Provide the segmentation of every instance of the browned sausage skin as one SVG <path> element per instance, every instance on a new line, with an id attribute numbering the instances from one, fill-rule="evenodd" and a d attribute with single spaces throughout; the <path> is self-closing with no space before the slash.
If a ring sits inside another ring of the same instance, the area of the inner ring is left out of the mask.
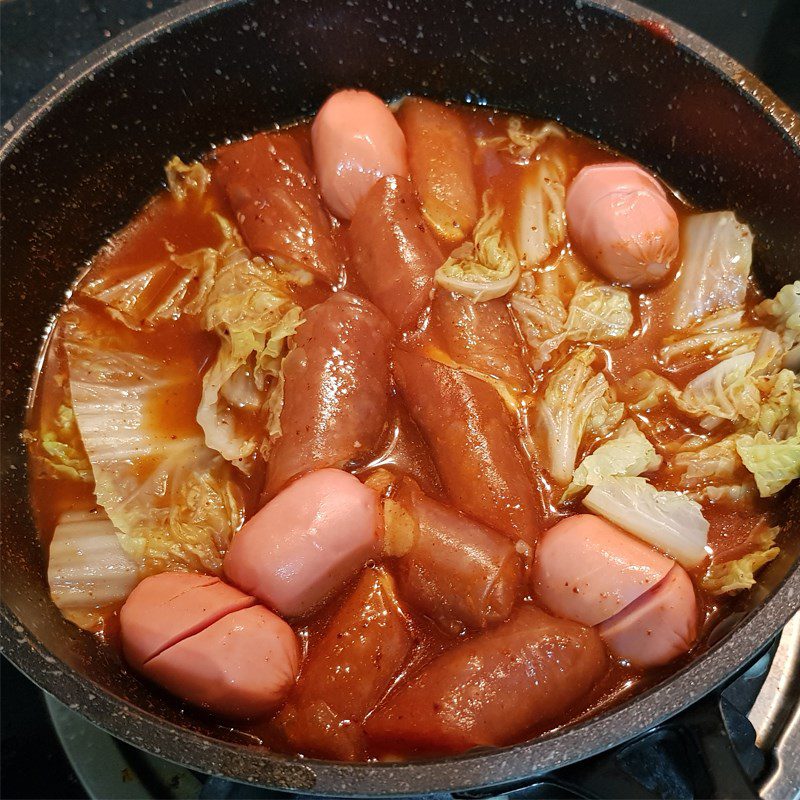
<path id="1" fill-rule="evenodd" d="M 519 594 L 522 581 L 522 564 L 513 542 L 501 534 L 428 497 L 410 480 L 404 479 L 388 502 L 395 503 L 412 523 L 413 537 L 408 543 L 408 550 L 395 561 L 399 590 L 404 598 L 434 620 L 445 631 L 458 634 L 466 628 L 484 628 L 508 618 Z"/>
<path id="2" fill-rule="evenodd" d="M 405 178 L 387 177 L 377 182 L 358 206 L 348 232 L 351 262 L 365 286 L 369 297 L 399 330 L 413 328 L 429 304 L 433 286 L 433 275 L 443 260 L 436 241 L 426 227 L 411 182 Z"/>
<path id="3" fill-rule="evenodd" d="M 238 142 L 217 149 L 214 176 L 223 186 L 247 245 L 258 255 L 276 257 L 294 271 L 304 271 L 329 283 L 338 283 L 343 261 L 332 237 L 330 218 L 322 206 L 313 175 L 296 140 L 288 133 L 261 133 L 248 140 Z"/>
<path id="4" fill-rule="evenodd" d="M 521 341 L 506 303 L 501 299 L 475 303 L 460 295 L 440 289 L 435 294 L 432 306 L 431 322 L 433 330 L 439 337 L 449 357 L 457 363 L 496 378 L 504 380 L 521 389 L 529 388 L 530 377 L 522 356 Z"/>
<path id="5" fill-rule="evenodd" d="M 387 700 L 367 721 L 368 736 L 390 751 L 392 747 L 413 748 L 424 752 L 455 753 L 479 746 L 501 746 L 520 739 L 528 731 L 576 705 L 603 676 L 607 668 L 606 651 L 597 632 L 573 622 L 557 619 L 526 603 L 506 623 L 457 645 L 427 665 L 389 696 Z"/>
<path id="6" fill-rule="evenodd" d="M 480 208 L 473 173 L 473 156 L 470 138 L 459 114 L 449 107 L 423 98 L 411 97 L 403 102 L 398 113 L 398 120 L 405 134 L 412 178 L 420 196 L 422 211 L 427 221 L 439 236 L 451 242 L 459 242 L 469 235 L 479 216 Z"/>
<path id="7" fill-rule="evenodd" d="M 511 537 L 532 544 L 537 538 L 540 522 L 537 512 L 539 506 L 508 412 L 496 391 L 484 381 L 409 351 L 397 348 L 393 356 L 393 374 L 410 413 L 425 437 L 447 493 L 458 509 Z"/>
<path id="8" fill-rule="evenodd" d="M 363 720 L 387 691 L 407 660 L 412 646 L 412 635 L 408 621 L 397 598 L 392 578 L 382 569 L 369 569 L 364 574 L 304 663 L 298 684 L 275 721 L 276 727 L 293 748 L 305 754 L 350 761 L 364 756 Z"/>
<path id="9" fill-rule="evenodd" d="M 311 470 L 367 460 L 381 442 L 388 422 L 390 392 L 389 351 L 391 327 L 383 315 L 370 302 L 340 291 L 307 312 L 305 321 L 298 330 L 290 352 L 284 361 L 285 399 L 280 419 L 282 434 L 274 445 L 269 462 L 265 498 L 269 499 L 294 477 Z"/>

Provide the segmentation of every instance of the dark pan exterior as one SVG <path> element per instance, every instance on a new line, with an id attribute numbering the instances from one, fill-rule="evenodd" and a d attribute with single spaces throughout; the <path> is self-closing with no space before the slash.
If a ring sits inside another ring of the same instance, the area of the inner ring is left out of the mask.
<path id="1" fill-rule="evenodd" d="M 786 529 L 783 555 L 767 569 L 764 582 L 709 651 L 661 685 L 600 716 L 535 742 L 451 759 L 407 764 L 345 765 L 269 755 L 182 708 L 125 671 L 114 654 L 62 619 L 47 597 L 43 563 L 29 509 L 25 451 L 19 438 L 43 333 L 85 260 L 162 184 L 162 165 L 170 154 L 197 156 L 213 143 L 312 112 L 333 88 L 359 84 L 390 98 L 409 91 L 553 117 L 642 161 L 695 203 L 707 208 L 733 208 L 757 233 L 756 271 L 768 292 L 800 276 L 800 122 L 762 84 L 702 40 L 630 3 L 541 0 L 465 4 L 459 0 L 352 0 L 203 2 L 171 10 L 115 39 L 52 84 L 7 125 L 2 153 L 3 382 L 2 435 L 2 640 L 5 654 L 44 689 L 115 735 L 149 751 L 206 772 L 269 786 L 332 795 L 396 794 L 472 788 L 520 779 L 585 757 L 637 735 L 707 693 L 762 647 L 800 605 L 800 491 L 784 499 L 779 512 Z"/>

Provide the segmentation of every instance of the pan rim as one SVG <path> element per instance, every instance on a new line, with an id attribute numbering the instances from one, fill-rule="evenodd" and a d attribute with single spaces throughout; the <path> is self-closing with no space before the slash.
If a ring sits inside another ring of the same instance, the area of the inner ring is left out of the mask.
<path id="1" fill-rule="evenodd" d="M 53 665 L 53 657 L 3 602 L 1 640 L 6 657 L 47 692 L 79 712 L 95 724 L 128 743 L 203 772 L 270 787 L 349 797 L 466 790 L 525 779 L 594 755 L 639 734 L 686 708 L 719 684 L 763 646 L 800 606 L 800 563 L 796 563 L 770 597 L 746 616 L 728 636 L 664 682 L 601 714 L 527 743 L 449 758 L 399 763 L 343 764 L 277 755 L 255 746 L 230 744 L 183 728 L 124 701 L 60 661 Z M 30 100 L 2 127 L 1 162 L 58 103 L 68 100 L 71 91 L 136 48 L 202 16 L 242 4 L 247 0 L 190 0 L 129 29 L 87 55 Z M 593 8 L 636 22 L 648 20 L 667 26 L 677 46 L 712 70 L 760 110 L 800 157 L 800 118 L 742 66 L 702 38 L 666 18 L 626 0 L 575 0 L 576 8 Z M 592 747 L 586 747 L 584 735 L 591 728 Z M 155 732 L 155 739 L 144 740 Z"/>

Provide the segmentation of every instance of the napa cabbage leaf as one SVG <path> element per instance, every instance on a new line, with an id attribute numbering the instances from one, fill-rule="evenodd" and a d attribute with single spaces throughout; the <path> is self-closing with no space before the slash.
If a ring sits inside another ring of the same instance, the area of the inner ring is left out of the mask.
<path id="1" fill-rule="evenodd" d="M 191 194 L 203 195 L 211 179 L 210 172 L 198 161 L 187 164 L 177 156 L 173 156 L 167 164 L 165 170 L 168 189 L 176 200 L 183 201 Z"/>
<path id="2" fill-rule="evenodd" d="M 542 276 L 526 273 L 521 279 L 511 298 L 512 310 L 529 347 L 533 366 L 538 370 L 550 359 L 555 351 L 565 342 L 597 343 L 618 340 L 628 334 L 633 323 L 633 315 L 629 293 L 624 289 L 589 281 L 580 281 L 571 293 L 566 307 L 560 296 L 563 292 L 539 289 Z"/>
<path id="3" fill-rule="evenodd" d="M 643 477 L 609 477 L 592 487 L 582 502 L 591 511 L 605 518 L 622 529 L 658 548 L 688 568 L 696 566 L 705 559 L 709 524 L 703 516 L 701 506 L 682 493 L 669 491 L 659 491 Z"/>
<path id="4" fill-rule="evenodd" d="M 74 413 L 94 477 L 97 500 L 107 514 L 127 555 L 137 563 L 142 574 L 171 570 L 219 572 L 230 538 L 243 522 L 243 505 L 227 462 L 205 445 L 201 429 L 195 426 L 185 431 L 169 430 L 161 421 L 161 412 L 169 398 L 196 392 L 197 376 L 194 364 L 177 360 L 166 361 L 117 347 L 118 338 L 96 332 L 86 318 L 79 316 L 69 324 L 65 340 Z"/>
<path id="5" fill-rule="evenodd" d="M 216 358 L 203 377 L 203 393 L 197 412 L 197 420 L 204 432 L 206 444 L 246 473 L 250 467 L 250 458 L 260 447 L 266 456 L 270 443 L 280 432 L 279 420 L 283 393 L 282 360 L 288 350 L 288 341 L 301 323 L 301 308 L 293 302 L 279 273 L 265 260 L 253 257 L 243 248 L 235 250 L 224 259 L 205 304 L 202 315 L 202 327 L 217 334 L 221 343 Z"/>
<path id="6" fill-rule="evenodd" d="M 511 117 L 508 122 L 505 135 L 482 138 L 478 140 L 478 145 L 482 147 L 488 147 L 509 153 L 514 162 L 521 165 L 526 165 L 542 146 L 550 139 L 566 139 L 566 130 L 555 122 L 547 122 L 532 128 L 526 126 L 519 117 Z"/>
<path id="7" fill-rule="evenodd" d="M 573 477 L 578 451 L 587 432 L 597 435 L 605 435 L 618 425 L 623 413 L 623 405 L 615 401 L 606 377 L 594 368 L 595 350 L 590 346 L 577 349 L 551 376 L 535 407 L 535 424 L 543 443 L 542 461 L 555 480 L 562 484 L 568 484 Z"/>
<path id="8" fill-rule="evenodd" d="M 774 544 L 780 528 L 767 526 L 762 520 L 755 527 L 749 537 L 747 554 L 739 558 L 717 563 L 712 563 L 702 580 L 702 587 L 713 595 L 729 594 L 749 589 L 756 583 L 755 573 L 779 555 L 781 549 Z"/>
<path id="9" fill-rule="evenodd" d="M 475 302 L 487 301 L 505 295 L 513 289 L 519 279 L 520 267 L 517 254 L 512 243 L 502 230 L 503 206 L 490 206 L 488 190 L 483 196 L 483 215 L 475 226 L 472 242 L 466 242 L 455 249 L 435 274 L 436 283 L 445 289 L 462 295 Z"/>
<path id="10" fill-rule="evenodd" d="M 754 476 L 761 497 L 772 496 L 788 485 L 792 481 L 800 477 L 800 425 L 798 425 L 793 435 L 781 440 L 773 438 L 760 430 L 753 435 L 742 434 L 736 438 L 736 448 L 743 463 Z"/>
<path id="11" fill-rule="evenodd" d="M 754 351 L 765 328 L 758 326 L 744 326 L 744 308 L 732 308 L 718 311 L 685 330 L 667 339 L 659 352 L 660 361 L 668 366 L 683 366 L 687 360 L 705 358 L 718 358 Z"/>
<path id="12" fill-rule="evenodd" d="M 526 266 L 533 267 L 545 261 L 551 252 L 562 245 L 566 236 L 565 196 L 566 166 L 559 157 L 543 157 L 534 162 L 527 168 L 522 181 L 517 224 L 516 249 Z"/>
<path id="13" fill-rule="evenodd" d="M 658 469 L 662 462 L 654 447 L 638 428 L 633 420 L 625 420 L 611 439 L 603 443 L 590 454 L 585 457 L 575 471 L 572 481 L 561 497 L 562 503 L 580 493 L 584 488 L 598 484 L 608 477 L 625 476 L 635 476 Z"/>
<path id="14" fill-rule="evenodd" d="M 140 578 L 138 565 L 123 549 L 114 526 L 102 510 L 65 512 L 60 518 L 55 528 L 49 549 L 47 576 L 51 598 L 64 617 L 83 629 L 94 631 L 100 630 L 103 622 L 102 612 L 123 603 Z"/>
<path id="15" fill-rule="evenodd" d="M 781 335 L 786 352 L 782 365 L 795 371 L 800 371 L 800 280 L 784 286 L 773 299 L 765 300 L 755 308 L 756 315 L 769 321 L 770 327 Z"/>
<path id="16" fill-rule="evenodd" d="M 212 288 L 220 260 L 220 252 L 213 248 L 202 248 L 184 255 L 171 255 L 163 261 L 121 278 L 112 273 L 102 273 L 81 287 L 80 293 L 102 303 L 111 317 L 134 330 L 150 327 L 160 322 L 177 319 L 182 314 L 196 315 L 202 308 Z"/>
<path id="17" fill-rule="evenodd" d="M 92 482 L 92 471 L 77 426 L 73 409 L 69 403 L 62 403 L 58 408 L 54 419 L 43 421 L 38 439 L 41 461 L 48 473 L 55 476 L 82 482 Z M 31 437 L 35 442 L 37 437 Z"/>
<path id="18" fill-rule="evenodd" d="M 690 215 L 681 224 L 680 232 L 681 248 L 680 259 L 681 265 L 672 288 L 673 311 L 672 321 L 675 328 L 687 328 L 706 316 L 722 309 L 744 305 L 752 259 L 753 236 L 748 227 L 738 221 L 731 211 Z"/>

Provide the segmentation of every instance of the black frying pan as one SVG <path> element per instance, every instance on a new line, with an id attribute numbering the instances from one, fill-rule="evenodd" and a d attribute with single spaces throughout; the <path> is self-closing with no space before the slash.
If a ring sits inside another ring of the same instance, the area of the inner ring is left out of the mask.
<path id="1" fill-rule="evenodd" d="M 513 781 L 587 757 L 637 735 L 703 697 L 763 647 L 800 605 L 800 489 L 780 503 L 784 550 L 708 652 L 657 687 L 604 714 L 531 743 L 443 760 L 407 764 L 351 765 L 284 758 L 244 744 L 180 707 L 124 670 L 111 652 L 63 619 L 48 599 L 42 558 L 29 508 L 25 451 L 19 437 L 44 332 L 80 268 L 109 234 L 123 225 L 162 182 L 162 165 L 172 153 L 196 157 L 215 142 L 313 112 L 333 87 L 361 85 L 389 98 L 408 92 L 482 103 L 556 119 L 645 163 L 697 205 L 735 210 L 757 233 L 756 272 L 768 292 L 800 276 L 800 120 L 751 75 L 701 39 L 630 3 L 550 0 L 474 2 L 470 8 L 458 0 L 366 0 L 295 2 L 288 0 L 197 0 L 168 12 L 111 41 L 41 93 L 8 124 L 2 151 L 3 378 L 2 441 L 2 640 L 5 654 L 39 685 L 115 735 L 145 749 L 209 773 L 281 788 L 345 795 L 455 790 Z M 735 770 L 712 746 L 704 753 L 723 780 Z"/>

